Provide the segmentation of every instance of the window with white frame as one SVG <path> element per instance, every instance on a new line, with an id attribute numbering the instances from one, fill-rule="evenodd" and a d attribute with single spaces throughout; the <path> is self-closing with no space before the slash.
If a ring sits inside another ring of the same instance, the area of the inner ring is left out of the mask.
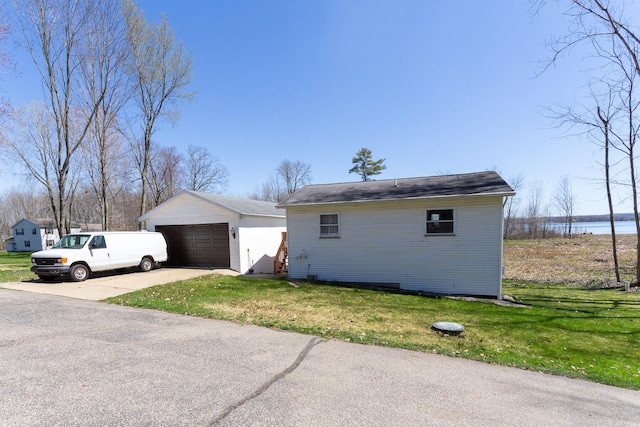
<path id="1" fill-rule="evenodd" d="M 455 230 L 454 225 L 454 209 L 427 209 L 426 233 L 427 235 L 434 234 L 454 234 Z"/>
<path id="2" fill-rule="evenodd" d="M 338 214 L 320 214 L 320 237 L 339 237 L 339 221 Z"/>

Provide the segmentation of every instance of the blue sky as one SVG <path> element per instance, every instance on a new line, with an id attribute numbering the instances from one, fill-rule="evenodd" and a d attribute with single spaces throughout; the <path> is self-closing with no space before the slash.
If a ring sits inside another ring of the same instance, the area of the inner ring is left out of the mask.
<path id="1" fill-rule="evenodd" d="M 148 20 L 156 21 L 163 12 L 177 35 L 194 57 L 194 87 L 198 92 L 196 102 L 182 107 L 182 117 L 174 127 L 162 122 L 154 139 L 161 144 L 185 149 L 189 144 L 206 146 L 230 171 L 228 195 L 246 196 L 269 178 L 282 159 L 310 163 L 314 183 L 357 181 L 359 176 L 348 173 L 353 155 L 363 146 L 372 150 L 375 158 L 384 158 L 387 168 L 379 179 L 462 173 L 495 169 L 507 180 L 520 173 L 527 184 L 540 183 L 549 199 L 563 175 L 572 178 L 579 214 L 607 213 L 605 194 L 599 181 L 603 175 L 596 162 L 602 154 L 587 141 L 567 138 L 544 117 L 544 107 L 557 103 L 572 103 L 586 80 L 581 54 L 577 52 L 537 78 L 538 63 L 548 55 L 544 42 L 566 31 L 560 9 L 552 4 L 535 17 L 530 13 L 528 1 L 496 0 L 489 2 L 434 2 L 419 0 L 276 0 L 199 1 L 145 0 L 140 2 Z M 20 78 L 5 78 L 4 85 L 12 102 L 17 106 L 41 96 L 30 59 L 16 52 Z M 617 212 L 631 212 L 630 201 L 619 201 Z"/>

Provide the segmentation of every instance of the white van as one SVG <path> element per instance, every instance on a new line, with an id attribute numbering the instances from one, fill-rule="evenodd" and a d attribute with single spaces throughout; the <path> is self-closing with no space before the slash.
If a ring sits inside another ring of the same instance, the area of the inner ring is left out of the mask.
<path id="1" fill-rule="evenodd" d="M 32 266 L 31 271 L 38 275 L 41 280 L 49 281 L 58 276 L 67 275 L 74 281 L 82 281 L 88 278 L 92 272 L 102 271 L 139 266 L 142 271 L 148 271 L 168 259 L 166 240 L 160 232 L 97 232 L 77 233 L 66 235 L 50 249 L 36 252 L 31 255 Z"/>

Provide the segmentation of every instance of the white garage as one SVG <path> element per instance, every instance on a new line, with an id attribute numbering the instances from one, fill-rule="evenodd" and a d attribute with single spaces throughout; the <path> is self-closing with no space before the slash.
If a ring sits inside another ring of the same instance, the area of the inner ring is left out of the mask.
<path id="1" fill-rule="evenodd" d="M 274 273 L 274 261 L 286 230 L 286 218 L 282 210 L 276 209 L 275 204 L 256 200 L 185 190 L 140 217 L 138 221 L 146 223 L 147 231 L 158 231 L 163 233 L 168 244 L 169 258 L 167 265 L 178 266 L 228 268 L 243 273 Z"/>

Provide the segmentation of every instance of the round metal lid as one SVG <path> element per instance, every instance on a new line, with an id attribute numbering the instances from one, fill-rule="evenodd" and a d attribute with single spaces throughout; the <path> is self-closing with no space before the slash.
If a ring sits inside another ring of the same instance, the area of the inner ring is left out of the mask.
<path id="1" fill-rule="evenodd" d="M 464 330 L 464 326 L 458 323 L 452 322 L 436 322 L 432 325 L 432 329 L 441 332 L 448 334 L 455 335 L 462 333 Z"/>

